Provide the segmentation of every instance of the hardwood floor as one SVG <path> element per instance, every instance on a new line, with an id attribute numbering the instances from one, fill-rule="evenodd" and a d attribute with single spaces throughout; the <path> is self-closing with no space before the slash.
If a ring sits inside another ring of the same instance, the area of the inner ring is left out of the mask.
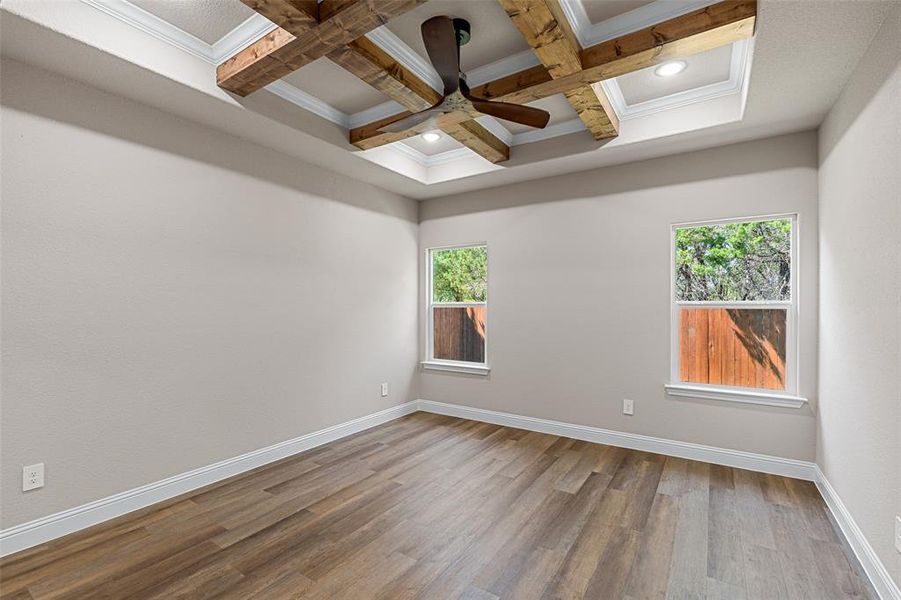
<path id="1" fill-rule="evenodd" d="M 178 499 L 7 558 L 0 562 L 0 598 L 376 598 L 380 599 L 681 598 L 775 599 L 780 598 L 869 598 L 869 592 L 847 558 L 815 488 L 811 483 L 431 414 L 418 413 Z"/>

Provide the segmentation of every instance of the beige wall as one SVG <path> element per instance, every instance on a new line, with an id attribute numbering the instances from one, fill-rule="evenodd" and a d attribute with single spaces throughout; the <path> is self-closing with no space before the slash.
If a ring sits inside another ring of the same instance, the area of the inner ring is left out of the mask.
<path id="1" fill-rule="evenodd" d="M 820 393 L 821 397 L 817 461 L 896 582 L 901 586 L 901 556 L 892 546 L 893 519 L 901 513 L 901 5 L 890 15 L 820 130 Z"/>
<path id="2" fill-rule="evenodd" d="M 901 513 L 901 258 L 898 245 L 901 148 L 898 54 L 899 14 L 896 10 L 821 130 L 818 162 L 816 133 L 802 133 L 416 203 L 152 109 L 20 64 L 4 60 L 2 107 L 2 463 L 0 469 L 4 528 L 419 397 L 507 412 L 804 460 L 816 458 L 897 581 L 901 579 L 901 561 L 891 547 L 892 517 Z M 670 371 L 669 228 L 675 222 L 786 212 L 800 212 L 800 391 L 812 404 L 798 410 L 670 398 L 662 390 Z M 485 241 L 490 248 L 490 377 L 415 372 L 422 353 L 422 258 L 427 247 Z M 41 461 L 48 465 L 45 489 L 21 493 L 21 466 Z M 635 417 L 621 415 L 621 398 L 635 399 Z M 390 398 L 379 397 L 379 382 L 390 382 Z"/>
<path id="3" fill-rule="evenodd" d="M 482 191 L 424 202 L 420 210 L 420 257 L 427 247 L 485 241 L 489 247 L 489 360 L 492 370 L 489 378 L 429 372 L 421 374 L 420 391 L 425 399 L 798 459 L 812 460 L 815 446 L 815 421 L 812 408 L 788 409 L 666 397 L 662 388 L 670 373 L 670 226 L 676 222 L 790 212 L 800 213 L 800 393 L 816 400 L 817 152 L 815 132 L 808 132 Z M 622 416 L 622 398 L 635 400 L 635 416 Z"/>
<path id="4" fill-rule="evenodd" d="M 306 165 L 234 138 L 18 63 L 3 62 L 2 127 L 2 367 L 2 527 L 7 527 L 414 399 L 417 350 L 417 209 L 414 202 Z M 37 462 L 46 463 L 46 488 L 21 493 L 21 466 Z M 381 381 L 390 382 L 390 397 L 380 398 Z"/>

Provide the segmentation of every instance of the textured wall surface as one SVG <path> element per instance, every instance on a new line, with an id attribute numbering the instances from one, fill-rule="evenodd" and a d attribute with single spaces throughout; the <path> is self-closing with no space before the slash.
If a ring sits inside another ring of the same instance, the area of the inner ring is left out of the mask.
<path id="1" fill-rule="evenodd" d="M 666 397 L 663 386 L 670 378 L 670 230 L 673 223 L 722 218 L 796 212 L 800 223 L 800 264 L 795 267 L 800 278 L 800 393 L 816 400 L 817 152 L 815 133 L 809 132 L 608 168 L 424 202 L 421 208 L 420 257 L 428 247 L 486 241 L 489 248 L 488 351 L 491 372 L 488 378 L 431 372 L 421 374 L 420 391 L 425 399 L 810 461 L 814 457 L 815 420 L 812 408 L 790 409 Z M 635 416 L 622 415 L 622 398 L 635 400 Z"/>
<path id="2" fill-rule="evenodd" d="M 901 585 L 901 555 L 893 547 L 893 521 L 901 512 L 901 3 L 889 16 L 820 130 L 820 298 L 820 408 L 818 435 L 818 463 L 898 585 Z"/>
<path id="3" fill-rule="evenodd" d="M 22 64 L 3 62 L 2 127 L 2 334 L 3 338 L 2 477 L 3 528 L 415 399 L 417 342 L 417 208 L 414 202 L 294 161 L 273 152 Z M 22 493 L 21 467 L 38 461 L 46 464 L 46 488 Z M 381 381 L 389 381 L 391 396 L 380 398 Z"/>

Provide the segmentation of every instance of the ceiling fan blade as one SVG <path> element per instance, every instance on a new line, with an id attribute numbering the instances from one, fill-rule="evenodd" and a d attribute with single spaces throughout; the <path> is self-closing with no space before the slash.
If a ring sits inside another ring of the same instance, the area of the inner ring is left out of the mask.
<path id="1" fill-rule="evenodd" d="M 474 108 L 479 112 L 502 119 L 541 129 L 545 128 L 549 121 L 550 115 L 547 111 L 527 106 L 509 103 L 489 101 L 476 98 L 470 98 Z"/>
<path id="2" fill-rule="evenodd" d="M 381 127 L 378 131 L 385 133 L 399 133 L 416 126 L 443 113 L 444 111 L 428 109 L 405 117 Z"/>
<path id="3" fill-rule="evenodd" d="M 422 23 L 421 30 L 423 42 L 431 62 L 441 78 L 444 85 L 444 96 L 449 95 L 457 90 L 459 81 L 459 48 L 452 18 L 445 16 L 435 16 Z"/>

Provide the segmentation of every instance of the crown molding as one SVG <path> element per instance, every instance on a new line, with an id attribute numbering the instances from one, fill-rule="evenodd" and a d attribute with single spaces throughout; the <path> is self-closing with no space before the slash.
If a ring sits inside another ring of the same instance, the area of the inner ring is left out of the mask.
<path id="1" fill-rule="evenodd" d="M 211 45 L 125 0 L 80 0 L 85 3 L 143 32 L 182 50 L 215 66 L 277 27 L 259 14 L 253 15 Z M 629 33 L 712 4 L 718 0 L 657 1 L 597 24 L 591 24 L 580 0 L 560 0 L 563 10 L 581 44 L 585 47 Z M 733 44 L 730 80 L 632 105 L 627 104 L 615 79 L 602 82 L 617 115 L 622 120 L 633 119 L 734 93 L 746 94 L 751 57 L 752 39 Z M 393 100 L 352 114 L 348 114 L 280 79 L 264 88 L 285 100 L 344 128 L 358 127 L 400 112 L 404 108 Z M 367 38 L 394 57 L 401 64 L 438 91 L 443 86 L 433 66 L 384 25 L 367 34 Z M 508 146 L 531 143 L 584 130 L 584 124 L 578 119 L 571 119 L 542 129 L 513 134 L 497 119 L 486 115 L 477 121 Z M 476 86 L 540 64 L 532 50 L 527 50 L 471 70 L 468 74 L 469 85 Z M 471 158 L 474 154 L 467 147 L 429 156 L 403 144 L 395 144 L 390 147 L 425 167 Z"/>
<path id="2" fill-rule="evenodd" d="M 496 137 L 509 146 L 514 145 L 514 135 L 502 124 L 500 120 L 494 117 L 486 115 L 476 119 L 476 121 Z"/>
<path id="3" fill-rule="evenodd" d="M 730 63 L 730 76 L 726 80 L 634 104 L 627 104 L 617 79 L 606 80 L 601 83 L 618 117 L 622 121 L 643 117 L 695 103 L 707 101 L 727 95 L 742 92 L 745 86 L 751 55 L 751 40 L 743 40 L 732 44 Z"/>
<path id="4" fill-rule="evenodd" d="M 433 155 L 428 155 L 402 142 L 392 145 L 392 149 L 414 161 L 425 168 L 471 158 L 477 154 L 467 148 L 457 148 Z"/>
<path id="5" fill-rule="evenodd" d="M 211 46 L 210 53 L 211 59 L 216 66 L 221 63 L 271 31 L 278 27 L 262 15 L 256 13 L 226 34 Z"/>
<path id="6" fill-rule="evenodd" d="M 472 88 L 497 79 L 539 65 L 540 61 L 532 50 L 526 50 L 471 70 L 467 74 L 467 82 Z"/>
<path id="7" fill-rule="evenodd" d="M 285 100 L 345 128 L 349 127 L 351 117 L 345 113 L 333 107 L 327 103 L 281 80 L 277 80 L 264 88 Z"/>
<path id="8" fill-rule="evenodd" d="M 81 0 L 82 2 L 115 18 L 122 22 L 188 53 L 209 63 L 214 64 L 212 58 L 212 47 L 205 42 L 160 18 L 125 0 Z"/>
<path id="9" fill-rule="evenodd" d="M 393 57 L 396 61 L 427 83 L 436 91 L 440 92 L 443 88 L 443 82 L 431 63 L 423 58 L 384 25 L 366 34 L 367 38 Z"/>
<path id="10" fill-rule="evenodd" d="M 394 100 L 390 100 L 369 108 L 352 114 L 348 116 L 348 128 L 355 128 L 399 113 L 406 110 L 406 108 Z"/>
<path id="11" fill-rule="evenodd" d="M 583 48 L 616 38 L 621 36 L 714 4 L 720 0 L 683 0 L 679 3 L 668 0 L 659 0 L 595 24 L 590 21 L 581 0 L 560 0 L 561 7 L 570 24 L 573 31 Z"/>
<path id="12" fill-rule="evenodd" d="M 496 119 L 492 117 L 486 116 L 475 120 L 510 147 L 535 142 L 585 130 L 585 126 L 578 118 L 554 124 L 542 129 L 513 134 L 508 130 Z M 432 155 L 427 155 L 401 142 L 386 147 L 412 159 L 425 168 L 471 158 L 477 155 L 468 148 L 459 148 Z"/>
<path id="13" fill-rule="evenodd" d="M 543 129 L 535 129 L 519 133 L 513 135 L 513 146 L 531 143 L 586 130 L 584 123 L 578 118 L 569 120 L 557 123 L 548 126 Z"/>

